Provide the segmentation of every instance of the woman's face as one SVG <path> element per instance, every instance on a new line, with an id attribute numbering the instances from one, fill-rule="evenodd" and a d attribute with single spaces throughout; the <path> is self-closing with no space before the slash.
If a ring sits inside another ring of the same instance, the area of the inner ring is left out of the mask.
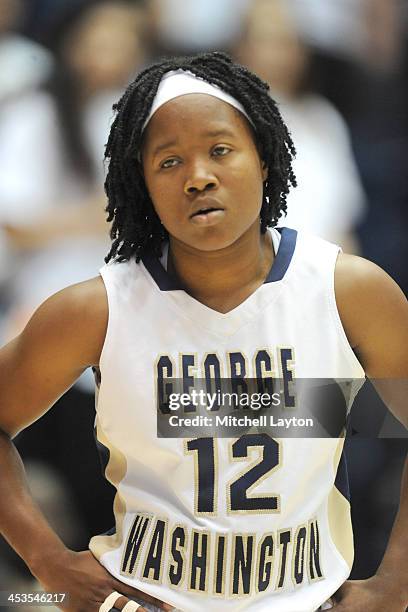
<path id="1" fill-rule="evenodd" d="M 263 0 L 257 0 L 252 6 L 246 20 L 246 25 L 242 40 L 238 46 L 237 53 L 239 60 L 270 84 L 272 92 L 289 96 L 295 95 L 304 78 L 308 63 L 308 54 L 297 33 L 293 19 L 288 8 L 281 1 Z"/>
<path id="2" fill-rule="evenodd" d="M 263 195 L 263 183 L 267 174 L 259 155 L 250 124 L 244 116 L 232 106 L 214 97 L 203 94 L 191 94 L 178 97 L 166 103 L 154 114 L 146 128 L 142 151 L 142 160 L 146 186 L 158 216 L 173 240 L 177 240 L 191 247 L 205 251 L 222 249 L 234 243 L 252 226 L 259 228 L 259 217 Z"/>
<path id="3" fill-rule="evenodd" d="M 91 91 L 97 91 L 107 89 L 122 88 L 128 81 L 133 72 L 140 67 L 144 60 L 144 55 L 142 35 L 142 17 L 140 11 L 126 4 L 105 2 L 98 6 L 93 7 L 86 12 L 81 22 L 68 37 L 63 48 L 65 59 L 81 80 L 86 83 Z"/>

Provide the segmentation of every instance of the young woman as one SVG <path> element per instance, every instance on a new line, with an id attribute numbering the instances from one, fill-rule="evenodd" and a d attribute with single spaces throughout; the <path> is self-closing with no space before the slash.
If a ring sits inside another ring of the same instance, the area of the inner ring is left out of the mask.
<path id="1" fill-rule="evenodd" d="M 407 378 L 408 310 L 403 293 L 385 273 L 366 260 L 341 254 L 335 245 L 288 229 L 272 229 L 286 208 L 286 196 L 295 179 L 291 168 L 294 146 L 265 83 L 221 53 L 166 60 L 141 72 L 119 101 L 106 152 L 110 164 L 106 184 L 112 247 L 100 276 L 57 293 L 38 309 L 22 334 L 0 352 L 1 502 L 0 529 L 47 591 L 70 594 L 60 607 L 71 612 L 115 609 L 135 610 L 145 601 L 164 609 L 310 612 L 331 606 L 327 602 L 334 593 L 338 611 L 403 612 L 408 601 L 402 568 L 406 553 L 407 490 L 405 481 L 400 511 L 384 559 L 376 575 L 366 581 L 346 582 L 353 558 L 350 510 L 342 476 L 342 438 L 273 438 L 265 434 L 246 433 L 237 438 L 191 437 L 184 439 L 157 437 L 156 390 L 165 378 L 178 378 L 189 388 L 197 378 L 269 381 L 279 376 L 292 382 L 299 378 L 350 378 L 352 399 L 365 378 L 400 379 Z M 11 437 L 45 412 L 88 366 L 94 366 L 98 379 L 97 435 L 107 455 L 106 476 L 118 488 L 114 504 L 116 524 L 111 533 L 91 539 L 90 551 L 77 553 L 67 549 L 32 502 Z M 386 381 L 377 386 L 397 418 L 408 420 L 399 387 Z"/>

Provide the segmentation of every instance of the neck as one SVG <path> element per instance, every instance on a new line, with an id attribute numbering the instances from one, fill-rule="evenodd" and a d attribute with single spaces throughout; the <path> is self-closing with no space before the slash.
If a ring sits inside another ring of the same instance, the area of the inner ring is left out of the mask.
<path id="1" fill-rule="evenodd" d="M 187 293 L 204 304 L 222 312 L 227 312 L 242 302 L 262 284 L 268 274 L 274 258 L 273 247 L 269 232 L 261 235 L 258 221 L 236 241 L 227 247 L 216 251 L 200 251 L 170 237 L 169 260 L 168 271 L 176 277 Z"/>

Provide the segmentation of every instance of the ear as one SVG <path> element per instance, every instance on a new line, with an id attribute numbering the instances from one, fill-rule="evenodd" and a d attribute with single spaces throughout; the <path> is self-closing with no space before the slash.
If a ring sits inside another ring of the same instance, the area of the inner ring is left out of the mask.
<path id="1" fill-rule="evenodd" d="M 267 178 L 269 173 L 268 168 L 265 162 L 263 160 L 262 163 L 262 173 L 263 181 L 266 181 Z"/>

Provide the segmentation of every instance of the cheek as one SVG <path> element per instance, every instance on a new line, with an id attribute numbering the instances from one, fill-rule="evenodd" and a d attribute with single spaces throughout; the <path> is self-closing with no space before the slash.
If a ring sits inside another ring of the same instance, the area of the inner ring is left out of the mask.
<path id="1" fill-rule="evenodd" d="M 179 210 L 179 198 L 176 197 L 174 193 L 174 186 L 171 182 L 163 181 L 156 181 L 149 187 L 149 183 L 147 180 L 146 184 L 151 201 L 156 212 L 161 221 L 167 228 L 177 222 L 177 214 Z"/>
<path id="2" fill-rule="evenodd" d="M 226 186 L 236 193 L 240 194 L 242 202 L 246 204 L 250 203 L 256 206 L 261 205 L 263 193 L 263 183 L 264 179 L 261 166 L 257 159 L 247 159 L 244 163 L 240 164 L 239 167 L 233 169 L 227 180 Z"/>
<path id="3" fill-rule="evenodd" d="M 145 172 L 144 177 L 146 189 L 156 211 L 159 216 L 160 216 L 161 211 L 165 209 L 165 205 L 166 197 L 165 199 L 166 191 L 165 186 L 154 176 L 149 172 Z"/>

